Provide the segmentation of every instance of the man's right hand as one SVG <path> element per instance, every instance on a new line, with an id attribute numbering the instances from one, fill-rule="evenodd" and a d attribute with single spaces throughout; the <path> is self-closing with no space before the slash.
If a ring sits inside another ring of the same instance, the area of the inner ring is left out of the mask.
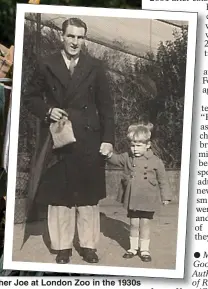
<path id="1" fill-rule="evenodd" d="M 50 113 L 50 119 L 55 120 L 53 121 L 58 121 L 65 116 L 66 117 L 68 117 L 67 111 L 66 113 L 63 109 L 57 108 L 52 108 Z"/>

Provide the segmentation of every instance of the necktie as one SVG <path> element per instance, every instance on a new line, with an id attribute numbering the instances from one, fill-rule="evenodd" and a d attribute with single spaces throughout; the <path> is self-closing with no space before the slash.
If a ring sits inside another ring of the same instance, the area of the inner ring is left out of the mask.
<path id="1" fill-rule="evenodd" d="M 70 62 L 69 69 L 71 76 L 73 75 L 76 64 L 75 59 L 73 58 L 71 58 Z"/>

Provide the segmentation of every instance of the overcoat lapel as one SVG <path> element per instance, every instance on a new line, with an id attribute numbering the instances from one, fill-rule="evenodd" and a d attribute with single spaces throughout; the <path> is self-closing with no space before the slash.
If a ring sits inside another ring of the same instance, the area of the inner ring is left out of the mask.
<path id="1" fill-rule="evenodd" d="M 92 70 L 94 65 L 94 64 L 91 57 L 87 55 L 83 55 L 83 53 L 80 53 L 80 57 L 77 65 L 71 78 L 71 81 L 68 82 L 67 90 L 66 91 L 66 95 L 65 99 L 70 99 L 70 103 L 74 101 L 76 97 L 76 91 L 85 80 Z"/>
<path id="2" fill-rule="evenodd" d="M 66 92 L 65 96 L 65 100 L 70 100 L 70 103 L 74 101 L 76 97 L 76 91 L 85 80 L 92 70 L 95 64 L 91 57 L 89 55 L 81 53 L 80 54 L 79 60 L 77 65 L 75 68 L 73 75 L 71 76 L 69 71 L 64 61 L 62 54 L 60 52 L 55 54 L 54 54 L 47 63 L 46 63 L 51 72 L 59 81 L 64 87 Z"/>
<path id="3" fill-rule="evenodd" d="M 48 60 L 46 64 L 48 68 L 49 68 L 51 72 L 60 82 L 65 88 L 67 88 L 70 78 L 69 78 L 70 76 L 69 71 L 64 61 L 62 54 L 60 52 L 51 56 Z"/>

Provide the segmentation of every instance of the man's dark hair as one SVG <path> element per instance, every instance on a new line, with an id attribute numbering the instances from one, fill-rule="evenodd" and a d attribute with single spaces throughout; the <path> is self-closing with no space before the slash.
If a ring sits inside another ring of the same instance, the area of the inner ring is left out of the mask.
<path id="1" fill-rule="evenodd" d="M 66 20 L 65 20 L 62 25 L 62 30 L 63 34 L 65 34 L 67 27 L 70 25 L 78 27 L 83 27 L 85 30 L 85 36 L 87 32 L 87 27 L 86 23 L 81 20 L 82 19 L 76 18 L 70 18 Z"/>

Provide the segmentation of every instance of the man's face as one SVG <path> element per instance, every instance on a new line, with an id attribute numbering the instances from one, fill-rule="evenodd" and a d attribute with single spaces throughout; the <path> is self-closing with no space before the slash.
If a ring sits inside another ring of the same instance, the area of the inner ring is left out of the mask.
<path id="1" fill-rule="evenodd" d="M 69 56 L 74 57 L 79 55 L 81 48 L 84 43 L 85 35 L 85 29 L 82 27 L 78 27 L 70 25 L 66 28 L 65 34 L 62 37 L 65 52 L 69 55 Z"/>

